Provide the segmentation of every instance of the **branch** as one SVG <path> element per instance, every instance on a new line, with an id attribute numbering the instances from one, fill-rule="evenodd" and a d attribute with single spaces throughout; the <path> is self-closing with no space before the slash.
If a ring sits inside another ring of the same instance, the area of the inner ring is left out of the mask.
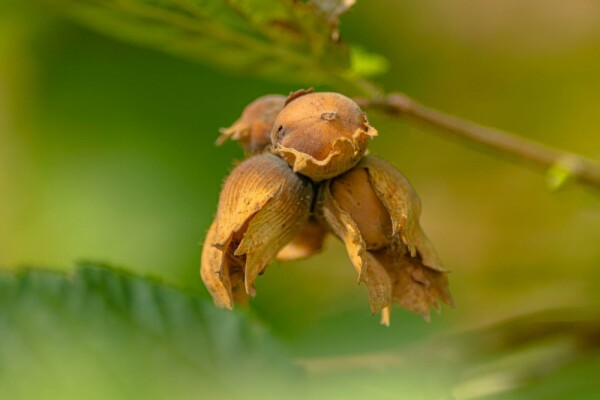
<path id="1" fill-rule="evenodd" d="M 555 188 L 560 187 L 567 179 L 573 179 L 600 189 L 600 164 L 583 156 L 554 148 L 507 132 L 477 124 L 436 110 L 423 105 L 402 93 L 395 93 L 390 96 L 378 99 L 356 99 L 360 107 L 379 109 L 389 114 L 408 118 L 427 126 L 434 127 L 455 138 L 480 145 L 518 162 L 539 168 L 549 173 L 550 185 Z"/>

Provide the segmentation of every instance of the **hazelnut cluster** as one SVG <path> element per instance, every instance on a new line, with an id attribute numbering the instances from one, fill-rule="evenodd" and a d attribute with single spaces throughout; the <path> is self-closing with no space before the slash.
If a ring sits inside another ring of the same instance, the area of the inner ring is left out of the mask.
<path id="1" fill-rule="evenodd" d="M 381 312 L 381 323 L 388 325 L 392 303 L 429 318 L 430 307 L 440 310 L 439 300 L 453 306 L 446 273 L 431 243 L 420 226 L 421 203 L 419 198 L 406 178 L 387 162 L 366 154 L 368 143 L 378 132 L 369 124 L 366 115 L 354 101 L 338 93 L 316 93 L 311 89 L 292 93 L 288 97 L 273 95 L 261 97 L 246 107 L 241 116 L 230 128 L 223 129 L 217 143 L 221 144 L 228 139 L 237 140 L 249 155 L 243 162 L 236 166 L 223 185 L 215 218 L 206 237 L 202 253 L 201 276 L 217 306 L 232 309 L 235 303 L 246 303 L 248 295 L 255 296 L 254 282 L 273 259 L 293 260 L 309 257 L 320 250 L 329 231 L 343 241 L 361 283 L 366 284 L 373 313 Z"/>

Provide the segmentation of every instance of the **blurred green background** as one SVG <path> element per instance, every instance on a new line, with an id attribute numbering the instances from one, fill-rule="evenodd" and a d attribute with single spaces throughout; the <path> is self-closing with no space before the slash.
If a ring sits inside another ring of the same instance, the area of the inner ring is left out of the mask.
<path id="1" fill-rule="evenodd" d="M 240 75 L 114 40 L 78 26 L 33 3 L 5 0 L 0 5 L 0 268 L 13 269 L 30 265 L 69 270 L 78 259 L 103 261 L 208 296 L 198 276 L 200 245 L 216 208 L 221 182 L 243 153 L 234 143 L 214 147 L 219 128 L 231 124 L 251 100 L 266 93 L 289 93 L 299 85 Z M 397 308 L 392 315 L 392 327 L 385 329 L 370 314 L 365 287 L 357 287 L 355 273 L 341 245 L 330 237 L 324 253 L 307 261 L 273 264 L 257 282 L 257 296 L 250 311 L 281 340 L 296 359 L 381 353 L 459 330 L 476 329 L 513 317 L 547 310 L 574 309 L 585 315 L 597 315 L 600 305 L 600 192 L 572 185 L 559 192 L 549 192 L 542 175 L 437 136 L 406 123 L 372 112 L 369 118 L 381 135 L 372 142 L 371 152 L 394 163 L 412 182 L 423 200 L 423 225 L 451 273 L 450 282 L 458 307 L 435 316 L 431 325 Z M 448 112 L 595 158 L 600 157 L 600 3 L 593 0 L 575 0 L 567 2 L 496 0 L 483 2 L 426 0 L 420 1 L 360 1 L 341 21 L 343 39 L 386 56 L 391 68 L 376 81 L 388 90 L 402 90 L 420 101 Z"/>

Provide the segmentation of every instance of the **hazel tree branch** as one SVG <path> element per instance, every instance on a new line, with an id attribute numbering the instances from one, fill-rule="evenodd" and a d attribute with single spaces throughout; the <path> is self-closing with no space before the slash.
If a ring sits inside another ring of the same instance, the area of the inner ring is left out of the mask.
<path id="1" fill-rule="evenodd" d="M 560 187 L 565 181 L 572 179 L 600 189 L 600 163 L 580 155 L 557 149 L 535 141 L 521 137 L 511 133 L 477 124 L 473 122 L 444 113 L 421 104 L 404 94 L 400 93 L 394 93 L 388 96 L 374 99 L 356 99 L 359 105 L 364 108 L 378 109 L 389 114 L 410 119 L 423 125 L 435 128 L 449 136 L 485 147 L 512 160 L 538 168 L 548 172 L 549 184 L 554 188 Z"/>

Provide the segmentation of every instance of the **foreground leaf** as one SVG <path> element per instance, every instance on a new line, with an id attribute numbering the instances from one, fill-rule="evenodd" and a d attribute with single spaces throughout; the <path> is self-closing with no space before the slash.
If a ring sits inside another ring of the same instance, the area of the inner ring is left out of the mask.
<path id="1" fill-rule="evenodd" d="M 337 38 L 338 16 L 351 6 L 351 2 L 324 9 L 317 3 L 289 0 L 233 0 L 229 1 L 213 0 L 39 0 L 62 14 L 96 30 L 145 46 L 155 48 L 204 62 L 246 75 L 254 75 L 274 79 L 312 84 L 342 82 L 350 69 L 350 60 L 348 48 Z"/>
<path id="2" fill-rule="evenodd" d="M 24 270 L 15 274 L 0 274 L 0 399 L 115 399 L 280 398 L 282 387 L 288 387 L 297 371 L 286 362 L 277 345 L 259 326 L 241 315 L 216 309 L 210 301 L 181 293 L 174 289 L 107 269 L 91 266 L 82 266 L 71 276 L 40 270 Z"/>
<path id="3" fill-rule="evenodd" d="M 359 354 L 340 355 L 300 360 L 310 375 L 311 389 L 315 388 L 315 398 L 386 399 L 399 399 L 514 400 L 539 400 L 552 399 L 589 400 L 596 399 L 600 389 L 597 376 L 600 365 L 600 314 L 595 310 L 570 308 L 562 310 L 547 310 L 498 321 L 489 325 L 433 335 L 400 348 Z M 405 324 L 404 331 L 411 326 Z"/>

